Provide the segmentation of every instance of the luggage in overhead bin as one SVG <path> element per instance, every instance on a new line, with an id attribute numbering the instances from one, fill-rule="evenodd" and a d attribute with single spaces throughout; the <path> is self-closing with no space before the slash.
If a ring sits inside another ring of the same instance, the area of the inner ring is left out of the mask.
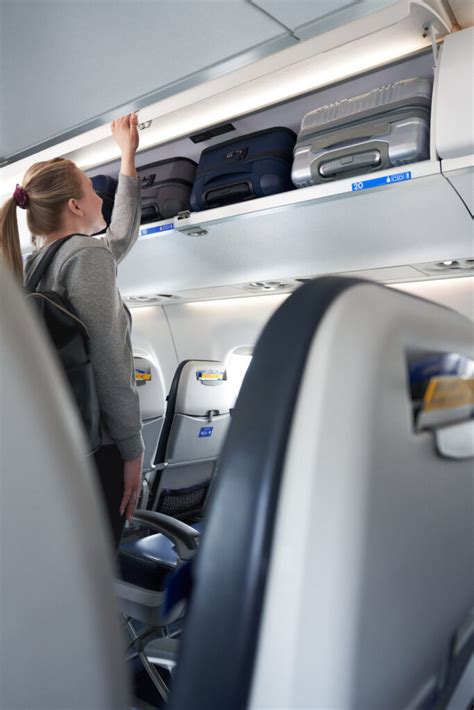
<path id="1" fill-rule="evenodd" d="M 91 178 L 91 179 L 95 192 L 103 199 L 102 209 L 102 213 L 107 226 L 110 224 L 116 190 L 117 188 L 117 180 L 108 175 L 99 174 Z M 105 232 L 104 229 L 101 233 Z"/>
<path id="2" fill-rule="evenodd" d="M 138 168 L 137 173 L 141 182 L 142 210 L 142 223 L 167 219 L 175 216 L 181 211 L 189 209 L 189 198 L 196 172 L 197 165 L 193 160 L 183 157 L 178 157 L 152 163 Z"/>
<path id="3" fill-rule="evenodd" d="M 205 149 L 201 155 L 194 185 L 190 200 L 191 210 L 197 211 L 225 205 L 294 189 L 291 179 L 291 168 L 296 135 L 290 129 L 282 127 L 274 127 L 236 138 Z"/>
<path id="4" fill-rule="evenodd" d="M 431 100 L 431 82 L 424 78 L 411 78 L 380 87 L 363 94 L 332 103 L 313 110 L 304 116 L 294 152 L 292 175 L 293 181 L 297 188 L 428 159 L 430 152 L 429 136 Z"/>

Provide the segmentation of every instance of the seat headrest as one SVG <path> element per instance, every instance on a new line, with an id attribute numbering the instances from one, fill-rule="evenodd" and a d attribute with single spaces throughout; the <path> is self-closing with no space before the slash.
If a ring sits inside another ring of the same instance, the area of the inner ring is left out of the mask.
<path id="1" fill-rule="evenodd" d="M 147 355 L 135 353 L 134 356 L 135 378 L 140 400 L 140 409 L 142 421 L 146 421 L 152 419 L 164 416 L 165 408 L 165 394 L 163 380 L 162 376 L 157 364 L 153 358 Z"/>
<path id="2" fill-rule="evenodd" d="M 227 414 L 233 402 L 232 391 L 229 385 L 224 364 L 219 361 L 190 360 L 185 363 L 181 371 L 177 387 L 175 412 L 191 416 L 204 416 L 210 411 L 217 411 L 221 414 Z"/>

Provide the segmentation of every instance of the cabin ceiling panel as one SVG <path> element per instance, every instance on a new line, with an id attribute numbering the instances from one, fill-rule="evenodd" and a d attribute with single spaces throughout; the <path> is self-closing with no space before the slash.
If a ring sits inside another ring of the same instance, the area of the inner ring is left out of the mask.
<path id="1" fill-rule="evenodd" d="M 121 110 L 131 110 L 150 103 L 159 92 L 169 95 L 189 86 L 223 73 L 296 42 L 279 22 L 244 0 L 161 0 L 157 3 L 146 0 L 123 0 L 117 3 L 82 0 L 78 3 L 59 0 L 2 0 L 0 39 L 0 87 L 2 99 L 0 113 L 0 156 L 14 156 L 48 142 L 58 142 L 68 135 L 80 133 L 108 121 Z"/>
<path id="2" fill-rule="evenodd" d="M 301 39 L 307 38 L 335 28 L 395 3 L 398 0 L 319 0 L 315 2 L 311 0 L 266 0 L 251 0 L 255 5 L 260 7 L 277 19 L 290 29 Z"/>

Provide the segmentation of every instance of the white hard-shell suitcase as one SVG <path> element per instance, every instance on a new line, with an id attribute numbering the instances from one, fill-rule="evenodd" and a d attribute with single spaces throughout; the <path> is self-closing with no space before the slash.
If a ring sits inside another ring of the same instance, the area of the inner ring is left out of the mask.
<path id="1" fill-rule="evenodd" d="M 431 99 L 431 82 L 424 78 L 411 78 L 380 87 L 363 94 L 326 105 L 309 112 L 304 116 L 294 151 L 294 160 L 291 179 L 298 188 L 350 176 L 428 159 Z"/>

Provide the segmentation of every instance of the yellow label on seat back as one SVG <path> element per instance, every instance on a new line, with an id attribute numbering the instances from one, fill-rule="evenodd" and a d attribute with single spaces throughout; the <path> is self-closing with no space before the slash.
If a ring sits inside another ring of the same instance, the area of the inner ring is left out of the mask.
<path id="1" fill-rule="evenodd" d="M 442 376 L 431 378 L 424 396 L 423 402 L 422 411 L 426 412 L 440 410 L 450 409 L 468 406 L 474 406 L 474 378 L 467 378 L 452 376 Z"/>
<path id="2" fill-rule="evenodd" d="M 150 381 L 152 380 L 151 370 L 143 370 L 135 369 L 135 379 L 137 382 Z"/>
<path id="3" fill-rule="evenodd" d="M 196 379 L 201 382 L 220 381 L 224 380 L 225 372 L 216 370 L 203 370 L 196 372 Z"/>

